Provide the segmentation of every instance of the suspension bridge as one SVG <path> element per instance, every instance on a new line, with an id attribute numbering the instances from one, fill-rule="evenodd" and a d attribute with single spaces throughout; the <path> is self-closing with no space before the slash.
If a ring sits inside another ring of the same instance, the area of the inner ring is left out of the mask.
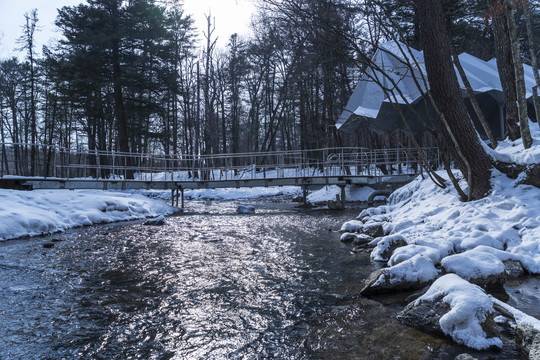
<path id="1" fill-rule="evenodd" d="M 343 190 L 346 185 L 381 187 L 406 183 L 422 173 L 422 168 L 419 164 L 419 157 L 423 156 L 433 169 L 439 166 L 439 153 L 437 148 L 423 148 L 420 155 L 417 149 L 372 149 L 348 147 L 287 151 L 217 154 L 173 154 L 167 155 L 162 152 L 132 153 L 78 149 L 71 149 L 39 144 L 0 143 L 0 187 L 25 190 L 48 189 L 151 190 L 171 190 L 178 205 L 179 191 L 183 195 L 184 189 L 202 189 L 281 186 L 298 186 L 306 191 L 330 185 L 340 186 Z"/>

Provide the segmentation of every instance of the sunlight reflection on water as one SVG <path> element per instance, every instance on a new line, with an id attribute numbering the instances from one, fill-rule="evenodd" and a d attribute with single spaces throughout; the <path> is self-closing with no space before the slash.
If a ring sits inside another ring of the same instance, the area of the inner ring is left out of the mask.
<path id="1" fill-rule="evenodd" d="M 47 251 L 41 245 L 50 238 L 36 238 L 11 242 L 2 248 L 0 288 L 0 338 L 0 359 L 77 359 L 220 359 L 227 358 L 250 359 L 270 358 L 287 359 L 407 359 L 452 358 L 462 349 L 401 325 L 394 317 L 399 307 L 388 307 L 358 296 L 363 280 L 374 269 L 367 254 L 351 254 L 349 245 L 340 243 L 337 231 L 343 222 L 356 216 L 357 210 L 338 212 L 297 210 L 286 204 L 256 203 L 257 213 L 253 215 L 237 215 L 235 203 L 190 202 L 190 207 L 184 215 L 168 218 L 168 225 L 162 227 L 144 226 L 140 223 L 118 224 L 81 229 L 57 236 L 66 239 Z"/>

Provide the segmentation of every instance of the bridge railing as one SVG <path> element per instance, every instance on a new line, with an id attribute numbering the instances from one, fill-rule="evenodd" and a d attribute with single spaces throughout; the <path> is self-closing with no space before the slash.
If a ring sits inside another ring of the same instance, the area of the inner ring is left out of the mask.
<path id="1" fill-rule="evenodd" d="M 15 176 L 68 179 L 79 178 L 106 179 L 137 179 L 147 181 L 214 180 L 327 176 L 372 176 L 410 174 L 418 174 L 421 170 L 418 160 L 418 153 L 416 149 L 371 149 L 350 147 L 303 150 L 241 153 L 192 155 L 184 154 L 167 155 L 162 153 L 126 153 L 114 151 L 105 151 L 61 148 L 49 145 L 34 144 L 0 143 L 0 177 Z M 439 167 L 439 153 L 437 148 L 424 148 L 423 155 L 434 169 Z"/>

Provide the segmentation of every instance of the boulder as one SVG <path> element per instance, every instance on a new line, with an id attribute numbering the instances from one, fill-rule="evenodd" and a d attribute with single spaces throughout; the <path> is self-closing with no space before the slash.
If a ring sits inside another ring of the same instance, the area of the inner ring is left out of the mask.
<path id="1" fill-rule="evenodd" d="M 418 254 L 422 255 L 431 259 L 434 264 L 440 263 L 442 256 L 439 250 L 431 247 L 420 245 L 415 244 L 411 244 L 396 248 L 393 252 L 388 262 L 388 266 L 393 266 L 398 264 L 411 258 Z"/>
<path id="2" fill-rule="evenodd" d="M 250 205 L 239 205 L 236 210 L 236 213 L 241 214 L 251 214 L 255 213 L 255 207 L 254 207 Z"/>
<path id="3" fill-rule="evenodd" d="M 492 348 L 502 348 L 503 344 L 500 331 L 494 319 L 497 313 L 494 309 L 492 298 L 476 285 L 470 283 L 454 274 L 447 274 L 436 280 L 430 287 L 425 294 L 415 301 L 408 304 L 406 308 L 398 314 L 398 319 L 404 323 L 415 328 L 437 335 L 443 334 L 451 337 L 455 342 L 477 350 L 484 350 Z"/>
<path id="4" fill-rule="evenodd" d="M 442 301 L 437 301 L 433 303 L 425 301 L 417 302 L 413 301 L 406 306 L 396 317 L 404 324 L 432 335 L 441 336 L 445 335 L 440 326 L 439 322 L 441 317 L 450 311 L 450 306 L 446 303 Z"/>
<path id="5" fill-rule="evenodd" d="M 361 232 L 374 238 L 376 238 L 384 236 L 384 231 L 382 225 L 379 223 L 368 223 L 362 226 L 362 230 Z"/>
<path id="6" fill-rule="evenodd" d="M 371 254 L 372 260 L 376 261 L 387 262 L 392 255 L 396 248 L 408 245 L 404 238 L 400 235 L 390 235 L 381 239 L 373 250 Z"/>
<path id="7" fill-rule="evenodd" d="M 478 359 L 469 354 L 465 353 L 464 353 L 455 357 L 454 360 L 478 360 Z"/>
<path id="8" fill-rule="evenodd" d="M 158 216 L 158 217 L 146 220 L 143 224 L 144 225 L 160 226 L 168 224 L 166 218 L 162 215 Z"/>
<path id="9" fill-rule="evenodd" d="M 340 232 L 342 232 L 359 233 L 363 226 L 363 222 L 356 220 L 352 220 L 345 222 L 341 227 Z"/>
<path id="10" fill-rule="evenodd" d="M 516 328 L 516 332 L 517 342 L 520 347 L 525 354 L 528 355 L 529 360 L 540 360 L 540 332 L 535 328 L 531 326 L 527 325 L 518 325 Z"/>
<path id="11" fill-rule="evenodd" d="M 524 276 L 525 274 L 523 267 L 520 261 L 516 260 L 510 260 L 512 259 L 503 261 L 503 264 L 505 268 L 505 272 L 506 274 L 508 279 L 516 279 Z"/>
<path id="12" fill-rule="evenodd" d="M 451 255 L 441 260 L 441 265 L 445 273 L 453 273 L 474 284 L 486 287 L 496 287 L 501 286 L 507 281 L 507 275 L 504 264 L 494 254 L 472 250 L 463 253 Z"/>
<path id="13" fill-rule="evenodd" d="M 349 243 L 353 242 L 356 238 L 357 235 L 353 233 L 345 232 L 347 233 L 343 233 L 340 238 L 340 241 L 345 243 Z"/>
<path id="14" fill-rule="evenodd" d="M 356 234 L 355 239 L 353 239 L 352 244 L 358 246 L 363 246 L 367 245 L 373 241 L 375 239 L 374 238 L 368 235 L 364 234 Z"/>
<path id="15" fill-rule="evenodd" d="M 374 271 L 366 281 L 365 287 L 361 290 L 361 294 L 367 296 L 399 290 L 417 290 L 422 288 L 438 277 L 439 273 L 431 261 L 428 258 L 418 255 L 397 265 L 389 268 L 385 268 Z"/>

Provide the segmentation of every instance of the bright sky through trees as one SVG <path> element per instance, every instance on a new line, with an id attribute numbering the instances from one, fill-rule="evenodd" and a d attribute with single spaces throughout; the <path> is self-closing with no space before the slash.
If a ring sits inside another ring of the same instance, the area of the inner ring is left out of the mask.
<path id="1" fill-rule="evenodd" d="M 37 45 L 36 49 L 40 52 L 42 46 L 59 37 L 59 33 L 55 29 L 54 23 L 57 13 L 57 8 L 76 5 L 85 1 L 75 0 L 0 0 L 0 58 L 5 58 L 17 55 L 14 49 L 18 47 L 16 41 L 22 33 L 21 26 L 25 23 L 24 14 L 34 8 L 38 9 L 38 15 L 40 30 L 36 35 Z M 202 30 L 206 31 L 206 21 L 205 14 L 211 13 L 211 17 L 216 20 L 216 30 L 215 35 L 219 36 L 218 42 L 219 46 L 225 46 L 231 34 L 236 33 L 243 34 L 248 32 L 251 16 L 255 9 L 254 0 L 184 0 L 184 8 L 187 14 L 191 14 L 202 37 Z"/>

